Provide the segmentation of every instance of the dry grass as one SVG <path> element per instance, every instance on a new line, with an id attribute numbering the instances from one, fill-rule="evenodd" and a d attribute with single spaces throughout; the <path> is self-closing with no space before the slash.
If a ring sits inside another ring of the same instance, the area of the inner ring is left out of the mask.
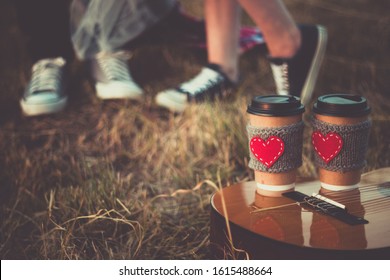
<path id="1" fill-rule="evenodd" d="M 75 62 L 73 66 L 73 80 L 70 92 L 71 103 L 65 112 L 53 116 L 28 119 L 20 116 L 17 103 L 28 72 L 28 59 L 22 55 L 23 49 L 8 6 L 2 4 L 1 31 L 0 100 L 0 188 L 1 210 L 0 257 L 4 259 L 206 259 L 213 258 L 208 249 L 209 213 L 209 198 L 216 188 L 204 181 L 209 180 L 220 187 L 239 181 L 252 179 L 252 172 L 247 167 L 247 142 L 245 132 L 245 106 L 253 95 L 269 93 L 274 90 L 268 64 L 257 50 L 244 55 L 241 60 L 242 82 L 233 100 L 191 107 L 183 115 L 174 115 L 157 108 L 152 101 L 156 92 L 185 79 L 196 73 L 205 60 L 205 54 L 174 46 L 149 46 L 136 51 L 130 63 L 136 78 L 146 90 L 147 100 L 141 104 L 126 102 L 101 102 L 95 97 L 93 89 L 85 77 L 86 72 L 81 63 Z M 330 42 L 315 94 L 333 92 L 354 92 L 366 96 L 374 110 L 367 171 L 389 165 L 389 81 L 385 74 L 389 72 L 389 17 L 386 11 L 366 0 L 354 1 L 354 6 L 348 1 L 313 1 L 292 0 L 286 1 L 296 18 L 303 22 L 318 22 L 328 27 Z M 308 143 L 309 129 L 305 131 L 304 164 L 299 171 L 301 176 L 316 176 L 311 159 L 312 152 Z M 199 2 L 182 1 L 186 8 L 200 15 Z"/>

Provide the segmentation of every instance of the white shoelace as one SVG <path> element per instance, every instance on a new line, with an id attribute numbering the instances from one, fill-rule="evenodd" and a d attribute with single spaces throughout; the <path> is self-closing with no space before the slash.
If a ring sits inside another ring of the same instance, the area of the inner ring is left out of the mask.
<path id="1" fill-rule="evenodd" d="M 34 64 L 32 71 L 32 76 L 30 84 L 29 93 L 37 93 L 41 92 L 50 91 L 57 92 L 60 86 L 61 81 L 62 77 L 62 71 L 63 67 L 66 63 L 64 59 L 59 57 L 54 59 L 45 59 L 41 60 Z"/>
<path id="2" fill-rule="evenodd" d="M 95 58 L 101 70 L 105 76 L 109 81 L 132 81 L 129 71 L 127 60 L 131 57 L 129 53 L 124 51 L 120 51 L 115 53 L 101 53 Z"/>
<path id="3" fill-rule="evenodd" d="M 202 90 L 208 87 L 216 84 L 224 78 L 217 72 L 209 68 L 203 68 L 201 72 L 196 76 L 192 79 L 180 85 L 180 89 L 192 95 L 196 95 L 197 93 L 202 92 Z"/>
<path id="4" fill-rule="evenodd" d="M 288 95 L 289 93 L 288 69 L 288 64 L 284 63 L 280 65 L 278 65 L 271 63 L 271 67 L 277 90 L 278 94 L 283 95 Z"/>

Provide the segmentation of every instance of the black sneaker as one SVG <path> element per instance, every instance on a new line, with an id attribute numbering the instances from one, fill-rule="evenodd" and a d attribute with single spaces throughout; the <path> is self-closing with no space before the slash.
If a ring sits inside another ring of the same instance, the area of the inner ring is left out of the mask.
<path id="1" fill-rule="evenodd" d="M 219 66 L 215 64 L 209 64 L 207 67 L 203 67 L 200 73 L 192 79 L 179 85 L 176 89 L 170 89 L 159 92 L 156 96 L 156 103 L 161 106 L 175 112 L 182 112 L 191 103 L 197 103 L 207 101 L 212 101 L 218 97 L 222 98 L 227 96 L 236 85 L 221 71 Z"/>
<path id="2" fill-rule="evenodd" d="M 316 25 L 301 25 L 300 27 L 302 38 L 302 44 L 296 55 L 292 59 L 276 58 L 270 58 L 271 67 L 276 85 L 277 93 L 283 95 L 294 95 L 300 97 L 302 103 L 306 105 L 310 102 L 319 71 L 325 52 L 327 41 L 327 32 L 324 27 Z"/>

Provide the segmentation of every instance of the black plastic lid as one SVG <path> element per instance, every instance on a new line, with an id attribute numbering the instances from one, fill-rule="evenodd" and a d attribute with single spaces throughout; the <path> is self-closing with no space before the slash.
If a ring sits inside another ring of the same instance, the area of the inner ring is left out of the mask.
<path id="1" fill-rule="evenodd" d="M 358 95 L 346 94 L 327 94 L 319 97 L 313 106 L 313 112 L 317 114 L 330 116 L 347 117 L 360 117 L 368 115 L 372 109 L 368 105 L 367 100 L 363 97 Z"/>
<path id="2" fill-rule="evenodd" d="M 295 96 L 285 95 L 268 95 L 264 96 L 255 96 L 252 100 L 250 104 L 248 105 L 247 112 L 251 114 L 263 116 L 290 116 L 300 114 L 305 111 L 304 105 L 301 103 L 299 98 Z"/>

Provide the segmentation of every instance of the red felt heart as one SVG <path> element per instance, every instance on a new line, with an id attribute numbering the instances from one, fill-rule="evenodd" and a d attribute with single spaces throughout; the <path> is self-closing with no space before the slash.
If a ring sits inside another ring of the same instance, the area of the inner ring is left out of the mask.
<path id="1" fill-rule="evenodd" d="M 336 132 L 332 132 L 328 133 L 325 138 L 323 135 L 320 131 L 315 131 L 312 135 L 312 143 L 316 152 L 327 164 L 334 158 L 339 154 L 343 146 L 343 140 L 341 136 L 337 133 Z"/>
<path id="2" fill-rule="evenodd" d="M 250 149 L 252 153 L 258 160 L 269 168 L 277 161 L 284 151 L 284 143 L 282 139 L 276 136 L 270 136 L 266 142 L 261 137 L 253 137 L 250 142 Z"/>

